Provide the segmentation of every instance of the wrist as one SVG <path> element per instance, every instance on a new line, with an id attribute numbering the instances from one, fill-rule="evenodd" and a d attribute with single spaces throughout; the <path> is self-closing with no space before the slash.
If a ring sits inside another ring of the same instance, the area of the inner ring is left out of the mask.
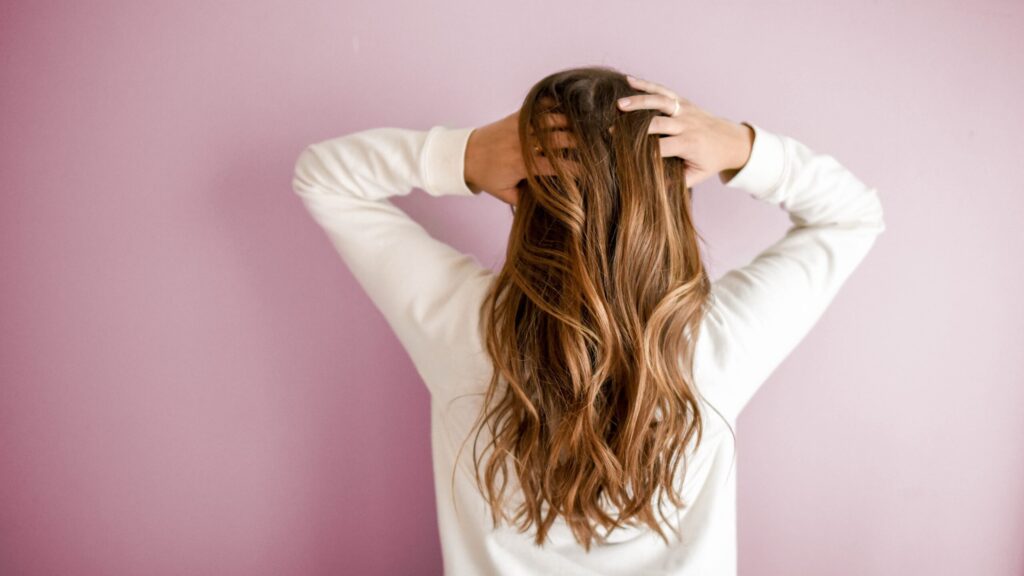
<path id="1" fill-rule="evenodd" d="M 726 184 L 746 165 L 752 152 L 753 139 L 755 135 L 753 130 L 749 125 L 742 123 L 732 123 L 727 156 L 727 167 L 719 171 L 719 179 L 722 184 Z"/>
<path id="2" fill-rule="evenodd" d="M 734 171 L 739 171 L 745 166 L 751 154 L 755 135 L 754 131 L 748 124 L 740 122 L 734 124 L 734 134 L 735 134 L 731 148 L 733 152 L 731 161 L 728 168 Z"/>
<path id="3" fill-rule="evenodd" d="M 478 130 L 474 129 L 471 133 L 467 141 L 464 160 L 464 172 L 463 177 L 467 187 L 475 194 L 481 193 L 482 189 L 477 183 L 478 157 L 477 151 L 478 147 Z"/>

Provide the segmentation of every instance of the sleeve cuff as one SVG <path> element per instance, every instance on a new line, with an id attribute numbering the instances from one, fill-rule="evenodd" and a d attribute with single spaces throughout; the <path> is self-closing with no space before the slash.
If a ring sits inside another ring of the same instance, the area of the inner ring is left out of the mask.
<path id="1" fill-rule="evenodd" d="M 775 194 L 779 189 L 786 167 L 785 144 L 778 135 L 748 122 L 742 122 L 754 130 L 755 135 L 750 155 L 746 163 L 725 185 L 726 187 L 743 189 L 755 197 L 768 201 L 772 201 Z"/>
<path id="2" fill-rule="evenodd" d="M 469 136 L 476 127 L 452 128 L 440 125 L 433 127 L 428 131 L 421 160 L 424 191 L 434 196 L 453 195 L 473 196 L 477 195 L 465 183 L 465 154 Z"/>

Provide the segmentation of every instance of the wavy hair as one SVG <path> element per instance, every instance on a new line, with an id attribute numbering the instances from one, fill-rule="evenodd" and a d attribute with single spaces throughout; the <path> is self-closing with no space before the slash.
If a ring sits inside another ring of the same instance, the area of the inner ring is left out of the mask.
<path id="1" fill-rule="evenodd" d="M 711 283 L 702 261 L 701 237 L 691 218 L 692 189 L 685 184 L 683 159 L 660 157 L 659 136 L 646 133 L 656 110 L 619 111 L 616 99 L 636 93 L 621 72 L 605 66 L 564 69 L 544 78 L 530 89 L 521 108 L 518 130 L 529 176 L 520 185 L 505 261 L 480 306 L 485 347 L 495 368 L 484 396 L 484 405 L 474 425 L 473 459 L 477 486 L 490 505 L 494 527 L 509 519 L 523 532 L 536 525 L 535 543 L 542 547 L 555 518 L 562 516 L 578 542 L 589 551 L 593 542 L 605 540 L 596 527 L 610 531 L 623 526 L 645 524 L 669 542 L 654 512 L 667 522 L 661 507 L 666 497 L 677 509 L 686 506 L 674 483 L 681 465 L 685 476 L 687 446 L 693 439 L 699 444 L 703 433 L 699 395 L 693 380 L 693 354 L 700 325 L 708 306 Z M 549 111 L 564 115 L 576 146 L 560 149 L 543 115 Z M 504 507 L 511 481 L 519 485 L 523 502 L 512 512 Z M 541 174 L 531 153 L 538 145 L 556 173 Z M 480 436 L 486 428 L 491 434 L 484 454 L 478 453 Z"/>

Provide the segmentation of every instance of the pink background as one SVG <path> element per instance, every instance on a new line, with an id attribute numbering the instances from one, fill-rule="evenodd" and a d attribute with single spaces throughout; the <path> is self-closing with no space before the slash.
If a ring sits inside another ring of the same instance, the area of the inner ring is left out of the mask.
<path id="1" fill-rule="evenodd" d="M 785 133 L 836 157 L 882 195 L 889 229 L 811 334 L 764 386 L 740 421 L 740 567 L 743 575 L 1024 575 L 1024 268 L 1020 254 L 1024 216 L 1024 5 L 1014 0 L 828 3 L 814 1 L 685 3 L 287 2 L 28 2 L 0 7 L 0 267 L 0 573 L 109 575 L 438 574 L 441 570 L 429 446 L 428 395 L 401 347 L 289 188 L 294 160 L 306 143 L 375 126 L 481 125 L 511 112 L 535 80 L 564 66 L 606 64 L 667 84 L 713 113 Z M 780 211 L 710 182 L 698 188 L 697 210 L 715 274 L 744 261 L 783 232 L 788 222 Z M 419 193 L 397 202 L 439 237 L 498 267 L 510 219 L 507 207 L 491 197 L 431 199 Z"/>

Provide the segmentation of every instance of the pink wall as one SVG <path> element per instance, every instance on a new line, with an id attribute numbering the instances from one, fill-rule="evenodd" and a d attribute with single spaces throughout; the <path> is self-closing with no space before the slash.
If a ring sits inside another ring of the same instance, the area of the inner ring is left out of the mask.
<path id="1" fill-rule="evenodd" d="M 308 142 L 376 126 L 481 125 L 513 110 L 533 82 L 558 68 L 603 63 L 668 84 L 716 114 L 762 124 L 834 155 L 883 194 L 888 230 L 811 335 L 766 384 L 740 421 L 740 565 L 743 575 L 1024 575 L 1024 269 L 1020 255 L 1024 214 L 1024 6 L 1016 0 L 830 3 L 815 2 L 637 3 L 322 2 L 28 2 L 0 7 L 0 570 L 0 574 L 216 575 L 441 573 L 428 438 L 428 395 L 399 344 L 293 195 L 289 184 L 294 158 Z M 716 271 L 739 264 L 785 229 L 784 215 L 712 182 L 701 186 L 697 208 Z M 490 197 L 474 202 L 418 197 L 397 202 L 443 239 L 497 266 L 510 220 L 506 207 Z"/>

